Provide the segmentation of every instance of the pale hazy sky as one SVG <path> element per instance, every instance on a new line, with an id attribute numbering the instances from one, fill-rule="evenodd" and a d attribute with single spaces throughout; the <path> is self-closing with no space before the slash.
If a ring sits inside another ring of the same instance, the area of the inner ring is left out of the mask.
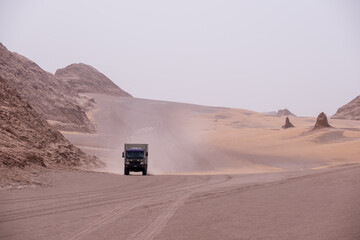
<path id="1" fill-rule="evenodd" d="M 11 51 L 17 52 L 34 61 L 44 69 L 52 73 L 72 63 L 82 62 L 93 66 L 135 97 L 193 103 L 205 105 L 243 108 L 261 112 L 287 108 L 299 116 L 316 116 L 321 110 L 331 116 L 341 106 L 360 94 L 360 0 L 283 0 L 213 1 L 209 0 L 153 1 L 60 1 L 0 0 L 0 41 Z"/>

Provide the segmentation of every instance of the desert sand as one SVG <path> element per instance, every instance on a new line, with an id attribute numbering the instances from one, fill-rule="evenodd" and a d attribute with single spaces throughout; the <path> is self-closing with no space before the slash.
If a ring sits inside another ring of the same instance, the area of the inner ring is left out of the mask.
<path id="1" fill-rule="evenodd" d="M 209 107 L 122 97 L 116 97 L 92 94 L 98 106 L 91 116 L 97 127 L 97 134 L 87 134 L 71 132 L 63 132 L 68 139 L 87 153 L 96 155 L 108 165 L 97 172 L 49 170 L 43 177 L 49 185 L 35 188 L 3 190 L 0 199 L 0 239 L 204 239 L 360 239 L 360 209 L 358 205 L 360 182 L 360 121 L 330 119 L 331 128 L 312 131 L 316 118 L 289 117 L 295 128 L 282 129 L 285 117 L 268 116 L 247 110 Z M 149 143 L 149 176 L 123 176 L 123 161 L 121 154 L 125 142 Z"/>
<path id="2" fill-rule="evenodd" d="M 0 239 L 120 239 L 215 239 L 327 239 L 360 239 L 360 209 L 358 205 L 360 182 L 360 166 L 343 166 L 317 170 L 295 171 L 289 172 L 225 175 L 193 175 L 127 176 L 115 174 L 72 171 L 52 171 L 44 175 L 52 186 L 46 187 L 10 190 L 1 192 Z"/>
<path id="3" fill-rule="evenodd" d="M 66 137 L 89 154 L 93 154 L 104 160 L 108 167 L 104 171 L 122 174 L 123 170 L 121 154 L 123 150 L 123 144 L 129 142 L 142 142 L 149 143 L 151 156 L 149 164 L 149 172 L 153 174 L 186 173 L 244 173 L 277 172 L 293 170 L 302 170 L 354 163 L 360 163 L 360 121 L 330 119 L 330 124 L 335 127 L 316 130 L 312 130 L 317 118 L 297 117 L 290 117 L 291 122 L 297 127 L 288 129 L 281 129 L 286 117 L 276 116 L 269 116 L 247 110 L 210 107 L 178 103 L 101 95 L 92 94 L 97 103 L 97 108 L 91 115 L 97 125 L 98 134 L 63 133 Z"/>

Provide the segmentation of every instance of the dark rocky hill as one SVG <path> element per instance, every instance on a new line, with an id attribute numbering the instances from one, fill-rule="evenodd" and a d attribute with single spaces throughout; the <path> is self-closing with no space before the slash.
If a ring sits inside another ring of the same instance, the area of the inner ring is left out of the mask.
<path id="1" fill-rule="evenodd" d="M 6 169 L 21 169 L 35 167 L 51 168 L 66 167 L 74 167 L 89 168 L 101 166 L 103 164 L 95 157 L 86 155 L 86 154 L 66 140 L 60 132 L 56 130 L 39 114 L 35 110 L 28 102 L 21 97 L 19 93 L 15 90 L 0 76 L 0 169 L 1 175 L 0 180 L 2 185 L 7 181 L 12 180 L 5 176 L 14 172 Z"/>
<path id="2" fill-rule="evenodd" d="M 357 97 L 345 105 L 339 108 L 336 113 L 331 117 L 334 119 L 343 119 L 356 120 L 360 120 L 360 96 L 357 96 Z"/>
<path id="3" fill-rule="evenodd" d="M 76 92 L 71 87 L 66 84 L 60 84 L 55 80 L 54 75 L 45 71 L 32 61 L 18 54 L 9 51 L 0 42 L 0 76 L 12 87 L 17 90 L 22 98 L 29 102 L 31 106 L 47 120 L 53 124 L 57 129 L 62 130 L 88 132 L 95 132 L 95 128 L 87 117 L 85 113 L 78 103 L 76 99 L 78 96 Z"/>
<path id="4" fill-rule="evenodd" d="M 127 97 L 131 97 L 131 95 L 120 88 L 115 84 L 108 78 L 97 70 L 91 66 L 81 63 L 77 64 L 72 64 L 62 69 L 58 69 L 55 74 L 55 77 L 60 80 L 60 83 L 67 82 L 65 83 L 78 93 L 98 93 L 103 94 L 120 96 Z"/>
<path id="5" fill-rule="evenodd" d="M 94 126 L 85 113 L 95 105 L 94 99 L 79 93 L 98 93 L 128 97 L 132 96 L 121 89 L 108 78 L 91 66 L 84 64 L 73 64 L 63 69 L 57 70 L 55 75 L 45 71 L 32 61 L 16 53 L 9 51 L 5 46 L 0 43 L 0 76 L 12 87 L 17 90 L 20 96 L 24 99 L 53 126 L 58 130 L 67 131 L 87 132 L 92 133 L 96 131 Z"/>

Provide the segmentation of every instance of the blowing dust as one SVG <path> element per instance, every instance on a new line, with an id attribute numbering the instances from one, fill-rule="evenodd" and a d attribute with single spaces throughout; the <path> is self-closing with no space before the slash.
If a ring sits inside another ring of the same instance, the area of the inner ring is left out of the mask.
<path id="1" fill-rule="evenodd" d="M 153 102 L 149 103 L 142 100 L 132 100 L 130 105 L 129 99 L 123 99 L 118 106 L 122 111 L 121 118 L 122 126 L 126 129 L 124 134 L 117 137 L 116 142 L 116 148 L 107 160 L 107 171 L 112 172 L 119 173 L 123 172 L 123 159 L 121 158 L 123 147 L 125 143 L 145 143 L 149 144 L 149 165 L 148 170 L 149 174 L 185 173 L 203 171 L 211 171 L 216 168 L 215 164 L 210 160 L 215 158 L 216 152 L 210 148 L 203 144 L 201 130 L 195 128 L 187 123 L 185 114 L 186 111 L 177 104 L 161 102 Z M 125 110 L 123 106 L 128 106 Z"/>
<path id="2" fill-rule="evenodd" d="M 124 162 L 122 154 L 125 143 L 149 143 L 148 174 L 187 174 L 242 173 L 248 173 L 270 171 L 279 171 L 278 168 L 269 167 L 255 162 L 248 157 L 211 144 L 207 140 L 209 129 L 214 128 L 213 124 L 220 108 L 215 108 L 195 105 L 131 98 L 124 98 L 94 95 L 99 108 L 94 117 L 98 125 L 98 134 L 93 138 L 96 142 L 92 143 L 102 147 L 105 151 L 91 152 L 104 160 L 107 166 L 103 171 L 120 174 L 124 173 Z"/>
<path id="3" fill-rule="evenodd" d="M 229 109 L 133 98 L 108 96 L 93 93 L 98 108 L 94 115 L 94 120 L 97 125 L 97 134 L 67 135 L 70 140 L 88 153 L 99 157 L 106 164 L 106 168 L 100 170 L 118 174 L 124 174 L 124 160 L 122 156 L 125 143 L 140 143 L 149 145 L 148 174 L 224 174 L 253 173 L 309 169 L 326 165 L 334 159 L 325 151 L 321 151 L 325 145 L 310 140 L 322 133 L 316 132 L 309 132 L 310 136 L 302 136 L 303 131 L 308 132 L 309 126 L 313 125 L 313 119 L 297 118 L 296 123 L 297 128 L 286 130 L 280 129 L 284 119 L 238 109 Z M 348 157 L 352 162 L 354 151 Z M 348 141 L 349 148 L 353 150 L 352 143 Z M 336 148 L 330 146 L 329 151 Z"/>

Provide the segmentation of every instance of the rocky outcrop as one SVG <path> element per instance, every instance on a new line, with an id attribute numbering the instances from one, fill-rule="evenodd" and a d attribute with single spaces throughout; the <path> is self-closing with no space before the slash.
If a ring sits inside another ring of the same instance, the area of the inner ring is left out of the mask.
<path id="1" fill-rule="evenodd" d="M 131 97 L 131 95 L 120 88 L 115 84 L 108 78 L 97 70 L 91 66 L 81 63 L 77 64 L 72 64 L 62 69 L 58 69 L 55 74 L 55 76 L 61 83 L 65 83 L 78 93 L 95 93 L 111 95 L 127 97 Z"/>
<path id="2" fill-rule="evenodd" d="M 83 167 L 88 168 L 101 166 L 103 164 L 95 157 L 86 155 L 83 151 L 73 145 L 58 131 L 52 128 L 48 122 L 39 115 L 29 103 L 21 97 L 19 93 L 7 84 L 7 82 L 0 76 L 0 168 L 12 168 L 14 167 L 23 168 L 35 165 L 43 167 Z"/>
<path id="3" fill-rule="evenodd" d="M 287 109 L 281 109 L 277 111 L 276 115 L 279 116 L 296 116 Z"/>
<path id="4" fill-rule="evenodd" d="M 78 103 L 76 99 L 78 95 L 76 91 L 66 84 L 60 84 L 51 73 L 46 72 L 33 62 L 19 54 L 8 51 L 0 42 L 0 76 L 12 87 L 17 90 L 20 96 L 24 99 L 29 102 L 31 106 L 47 120 L 48 120 L 60 130 L 78 131 L 85 132 L 95 132 L 95 128 L 87 117 L 85 113 Z"/>
<path id="5" fill-rule="evenodd" d="M 263 114 L 273 116 L 297 116 L 295 115 L 287 109 L 281 109 L 277 111 L 265 112 L 263 112 Z"/>
<path id="6" fill-rule="evenodd" d="M 357 97 L 347 104 L 339 108 L 336 113 L 331 117 L 334 119 L 343 119 L 356 120 L 360 120 L 360 96 L 357 96 Z"/>
<path id="7" fill-rule="evenodd" d="M 78 93 L 97 93 L 128 97 L 132 96 L 121 89 L 108 78 L 91 66 L 84 64 L 73 64 L 63 69 L 57 70 L 55 75 L 45 71 L 32 61 L 16 53 L 8 51 L 5 46 L 0 43 L 0 76 L 12 87 L 17 90 L 20 96 L 24 99 L 53 126 L 58 130 L 69 131 L 87 132 L 91 133 L 95 132 L 95 127 L 88 118 L 85 112 L 93 108 L 95 103 L 93 98 Z"/>
<path id="8" fill-rule="evenodd" d="M 289 128 L 296 127 L 290 122 L 289 117 L 286 117 L 285 121 L 285 125 L 284 125 L 281 127 L 285 129 Z"/>
<path id="9" fill-rule="evenodd" d="M 323 128 L 332 127 L 328 122 L 328 120 L 326 114 L 323 112 L 322 112 L 318 115 L 317 120 L 314 127 L 313 126 L 314 131 L 315 129 L 319 129 Z"/>

